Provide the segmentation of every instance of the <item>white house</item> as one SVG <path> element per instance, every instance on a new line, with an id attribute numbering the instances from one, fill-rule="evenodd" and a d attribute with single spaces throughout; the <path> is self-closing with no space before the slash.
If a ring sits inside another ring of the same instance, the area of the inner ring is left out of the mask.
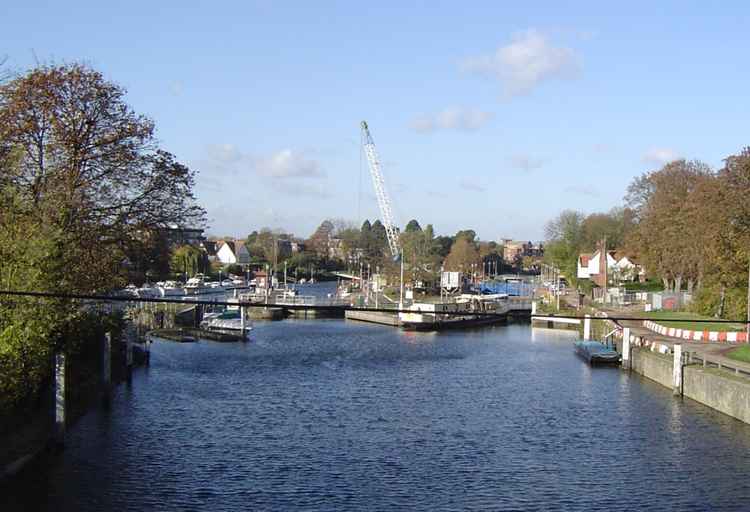
<path id="1" fill-rule="evenodd" d="M 607 251 L 606 256 L 608 281 L 614 278 L 619 281 L 641 279 L 645 278 L 645 271 L 632 257 L 626 256 L 623 252 Z M 590 279 L 600 286 L 604 285 L 604 268 L 601 249 L 591 254 L 580 254 L 577 263 L 577 277 L 580 279 Z"/>
<path id="2" fill-rule="evenodd" d="M 245 243 L 232 241 L 219 241 L 219 248 L 216 254 L 219 261 L 223 264 L 246 264 L 250 262 L 250 255 L 244 244 Z"/>

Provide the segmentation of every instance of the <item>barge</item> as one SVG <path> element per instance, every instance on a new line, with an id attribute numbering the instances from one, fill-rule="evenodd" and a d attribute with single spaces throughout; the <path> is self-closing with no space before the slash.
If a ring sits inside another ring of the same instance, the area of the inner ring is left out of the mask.
<path id="1" fill-rule="evenodd" d="M 399 313 L 399 320 L 403 329 L 411 331 L 434 331 L 446 329 L 471 327 L 496 324 L 506 322 L 509 309 L 507 294 L 478 295 L 470 294 L 461 294 L 453 302 L 433 303 L 415 303 L 410 306 L 408 311 Z"/>

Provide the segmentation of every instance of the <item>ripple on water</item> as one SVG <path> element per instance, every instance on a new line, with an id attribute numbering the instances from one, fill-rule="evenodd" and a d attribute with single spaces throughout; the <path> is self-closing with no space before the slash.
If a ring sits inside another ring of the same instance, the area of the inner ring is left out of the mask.
<path id="1" fill-rule="evenodd" d="M 334 321 L 257 323 L 251 344 L 200 343 L 189 345 L 158 342 L 153 348 L 151 368 L 136 370 L 131 392 L 118 387 L 109 411 L 93 411 L 72 428 L 64 455 L 0 496 L 0 509 L 59 510 L 467 510 L 745 510 L 750 480 L 750 428 L 690 401 L 675 401 L 668 389 L 612 369 L 592 370 L 576 358 L 565 335 L 516 325 L 465 332 L 408 335 L 385 327 Z"/>

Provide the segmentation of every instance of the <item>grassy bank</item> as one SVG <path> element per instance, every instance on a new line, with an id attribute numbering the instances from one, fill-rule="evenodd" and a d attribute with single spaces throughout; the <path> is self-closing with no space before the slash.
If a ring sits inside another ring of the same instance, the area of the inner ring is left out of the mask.
<path id="1" fill-rule="evenodd" d="M 743 345 L 728 352 L 725 355 L 731 359 L 743 362 L 750 363 L 750 345 Z"/>
<path id="2" fill-rule="evenodd" d="M 744 331 L 746 327 L 742 324 L 716 322 L 714 318 L 700 315 L 694 313 L 679 311 L 656 311 L 652 312 L 639 312 L 637 316 L 643 318 L 648 318 L 666 327 L 670 327 L 700 331 Z M 708 322 L 695 322 L 690 320 L 712 320 Z"/>

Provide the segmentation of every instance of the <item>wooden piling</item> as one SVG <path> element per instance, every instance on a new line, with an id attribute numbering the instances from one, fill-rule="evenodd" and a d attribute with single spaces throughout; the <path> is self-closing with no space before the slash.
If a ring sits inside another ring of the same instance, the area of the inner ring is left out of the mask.
<path id="1" fill-rule="evenodd" d="M 108 403 L 111 389 L 111 384 L 112 380 L 111 375 L 112 336 L 110 332 L 106 332 L 103 340 L 102 363 L 102 397 L 104 402 Z"/>
<path id="2" fill-rule="evenodd" d="M 53 436 L 53 440 L 57 448 L 61 448 L 64 446 L 66 425 L 66 401 L 65 397 L 66 371 L 66 360 L 64 352 L 57 352 L 55 355 L 55 362 L 54 366 L 55 370 L 54 387 L 54 415 L 55 419 Z"/>

